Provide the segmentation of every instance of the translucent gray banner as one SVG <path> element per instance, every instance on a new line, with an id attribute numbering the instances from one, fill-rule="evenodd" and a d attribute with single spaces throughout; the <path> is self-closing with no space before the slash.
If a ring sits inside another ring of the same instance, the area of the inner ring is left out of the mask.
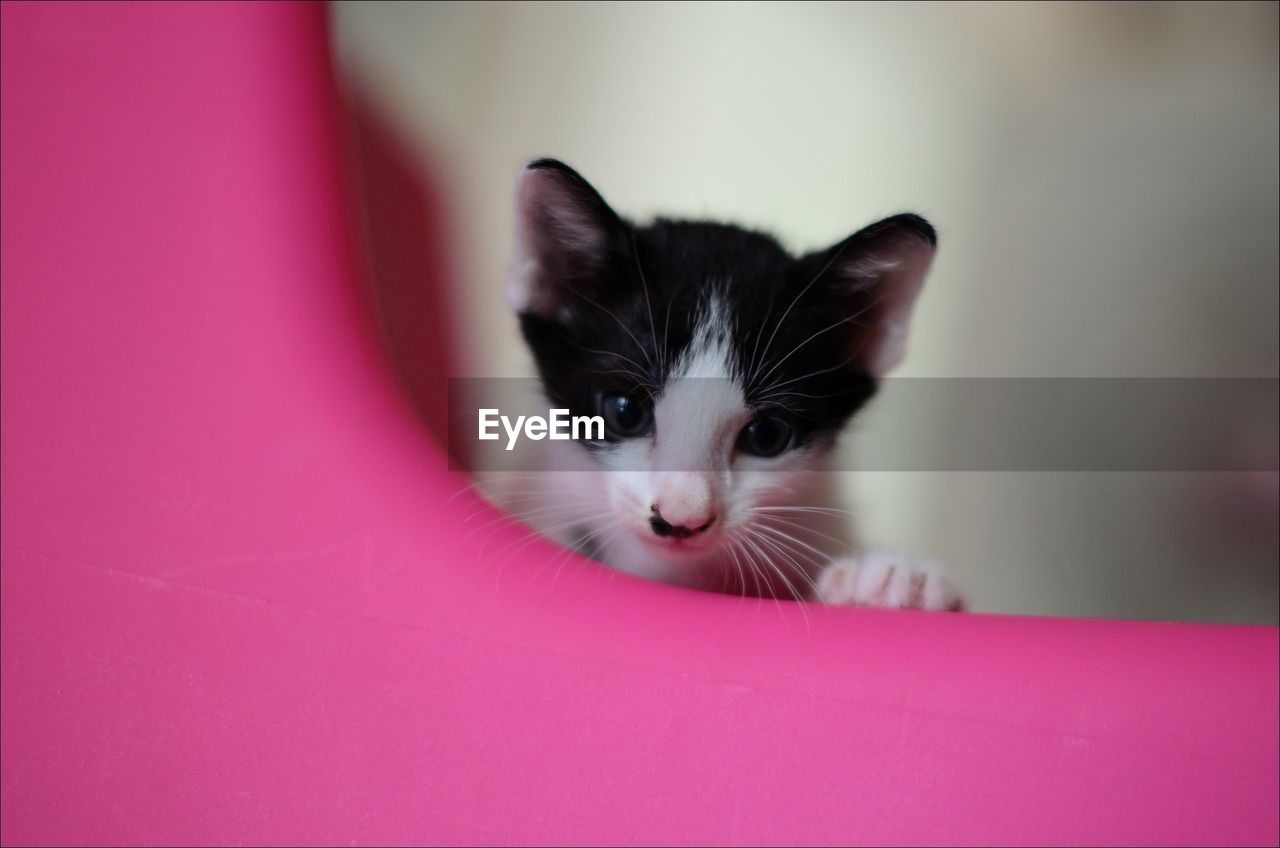
<path id="1" fill-rule="evenodd" d="M 1280 456 L 1280 382 L 1273 378 L 973 378 L 953 379 L 899 378 L 885 381 L 876 396 L 848 423 L 842 449 L 831 453 L 830 471 L 1277 471 Z M 507 416 L 509 427 L 522 416 L 552 417 L 537 379 L 453 379 L 449 387 L 449 450 L 457 470 L 559 470 L 565 468 L 565 448 L 588 450 L 567 440 L 534 439 L 522 427 L 513 446 L 509 430 L 493 416 Z M 487 416 L 497 439 L 479 439 L 481 409 L 496 410 Z M 722 387 L 704 379 L 697 390 L 712 398 Z M 598 415 L 594 408 L 574 413 Z"/>

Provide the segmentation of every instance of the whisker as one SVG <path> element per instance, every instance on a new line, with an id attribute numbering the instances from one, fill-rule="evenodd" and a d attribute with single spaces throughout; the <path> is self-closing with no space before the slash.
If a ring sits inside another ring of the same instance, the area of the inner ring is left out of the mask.
<path id="1" fill-rule="evenodd" d="M 644 356 L 650 367 L 654 367 L 652 359 L 648 352 L 625 324 L 611 311 L 584 294 L 571 287 L 567 287 L 570 292 L 586 301 L 590 304 L 595 306 L 607 314 L 624 330 Z"/>
<path id="2" fill-rule="evenodd" d="M 752 507 L 752 512 L 799 512 L 820 513 L 852 517 L 856 517 L 855 512 L 851 510 L 831 507 L 820 507 L 805 505 L 800 506 L 778 505 Z"/>
<path id="3" fill-rule="evenodd" d="M 784 398 L 796 398 L 812 400 L 828 400 L 846 395 L 852 390 L 845 389 L 838 392 L 817 395 L 793 391 L 781 391 L 759 396 L 756 400 L 757 404 L 775 401 Z"/>
<path id="4" fill-rule="evenodd" d="M 804 568 L 795 558 L 778 543 L 759 533 L 749 530 L 754 539 L 777 553 L 785 559 L 790 566 L 794 568 L 798 579 L 805 579 Z M 781 570 L 779 565 L 769 560 L 779 575 L 787 585 L 794 601 L 803 601 L 804 595 L 795 587 Z"/>
<path id="5" fill-rule="evenodd" d="M 602 520 L 608 517 L 608 513 L 599 513 L 599 514 L 583 516 L 579 515 L 568 521 L 556 525 L 543 531 L 535 531 L 529 534 L 523 540 L 517 539 L 495 552 L 495 556 L 510 551 L 507 555 L 508 559 L 531 544 L 539 537 L 546 539 L 554 543 L 559 544 L 551 534 L 570 528 L 577 524 Z M 509 550 L 517 542 L 521 543 L 513 550 Z"/>
<path id="6" fill-rule="evenodd" d="M 742 543 L 741 551 L 745 563 L 750 571 L 756 591 L 755 596 L 760 599 L 764 599 L 764 590 L 761 584 L 760 576 L 753 558 L 749 550 L 747 545 Z M 741 538 L 738 541 L 745 543 L 745 539 Z"/>
<path id="7" fill-rule="evenodd" d="M 587 353 L 609 357 L 615 357 L 623 360 L 635 368 L 637 374 L 644 375 L 646 382 L 650 379 L 644 366 L 629 357 L 615 351 L 606 351 L 588 348 L 575 342 L 571 339 L 565 339 L 572 345 L 582 351 Z"/>
<path id="8" fill-rule="evenodd" d="M 860 353 L 856 351 L 843 361 L 833 366 L 821 369 L 817 369 L 787 380 L 773 383 L 763 387 L 763 391 L 767 393 L 798 382 L 842 370 L 859 357 Z"/>
<path id="9" fill-rule="evenodd" d="M 817 589 L 816 584 L 810 577 L 807 569 L 790 554 L 779 542 L 759 533 L 753 528 L 749 530 L 761 542 L 768 545 L 786 559 L 790 565 L 794 567 L 797 579 L 803 581 L 816 596 Z M 807 596 L 801 593 L 787 581 L 797 601 L 805 601 Z M 810 560 L 810 566 L 818 565 L 816 561 Z"/>
<path id="10" fill-rule="evenodd" d="M 662 347 L 664 359 L 663 370 L 659 378 L 665 377 L 668 372 L 666 371 L 665 354 L 667 347 L 671 309 L 674 302 L 674 297 L 668 298 L 668 305 L 664 322 L 664 331 Z"/>
<path id="11" fill-rule="evenodd" d="M 780 540 L 787 541 L 781 537 L 774 537 L 761 531 L 768 528 L 749 527 L 745 530 L 756 540 L 776 551 L 788 560 L 789 564 L 795 567 L 800 575 L 804 575 L 805 567 L 791 554 L 802 555 L 795 551 L 789 551 L 781 544 Z M 805 559 L 811 566 L 815 564 L 816 560 L 804 554 Z M 820 560 L 824 558 L 820 552 L 809 549 Z"/>
<path id="12" fill-rule="evenodd" d="M 760 555 L 760 563 L 762 570 L 767 567 L 777 574 L 777 568 L 771 563 L 767 552 L 757 545 L 749 537 L 743 536 L 742 541 Z M 770 597 L 774 604 L 780 616 L 785 619 L 785 614 L 777 596 L 774 586 L 769 584 L 766 576 L 766 585 L 768 585 Z"/>
<path id="13" fill-rule="evenodd" d="M 785 589 L 779 586 L 776 581 L 770 578 L 770 589 L 777 609 L 782 612 L 778 594 L 779 590 L 785 591 L 787 600 L 795 600 L 798 596 L 797 592 L 780 570 L 771 552 L 763 547 L 759 546 L 762 567 L 766 569 L 768 573 L 780 579 Z M 758 544 L 754 540 L 751 544 Z"/>
<path id="14" fill-rule="evenodd" d="M 815 276 L 795 297 L 776 323 L 768 342 L 760 355 L 760 362 L 753 364 L 752 373 L 748 380 L 748 384 L 754 384 L 756 371 L 761 367 L 766 356 L 778 331 L 791 311 L 798 302 L 829 269 L 844 251 L 847 241 L 832 256 L 823 266 Z M 759 333 L 757 339 L 757 347 L 759 339 Z M 764 326 L 762 322 L 761 332 Z"/>
<path id="15" fill-rule="evenodd" d="M 593 372 L 597 374 L 616 374 L 626 376 L 636 381 L 638 387 L 644 388 L 651 391 L 650 379 L 646 376 L 637 374 L 633 371 L 629 369 L 608 369 Z"/>
<path id="16" fill-rule="evenodd" d="M 807 597 L 787 577 L 780 565 L 770 560 L 770 564 L 776 574 L 785 583 L 793 601 L 797 603 L 802 617 L 805 623 L 806 633 L 812 633 L 812 624 L 806 601 Z M 812 588 L 812 592 L 816 595 L 816 588 L 804 573 L 804 569 L 788 554 L 775 544 L 770 545 L 777 550 L 796 570 L 796 575 Z M 763 537 L 759 537 L 761 541 L 768 541 Z"/>
<path id="17" fill-rule="evenodd" d="M 543 533 L 531 524 L 531 520 L 545 516 L 556 517 L 560 515 L 581 515 L 583 510 L 594 505 L 571 503 L 557 503 L 533 509 L 514 512 L 503 509 L 497 509 L 498 514 L 487 522 L 476 526 L 462 538 L 467 539 L 479 532 L 494 525 L 503 524 L 520 523 L 534 533 Z"/>
<path id="18" fill-rule="evenodd" d="M 567 546 L 562 554 L 555 560 L 557 564 L 552 580 L 551 588 L 554 589 L 563 568 L 573 554 L 585 555 L 581 547 L 607 531 L 609 540 L 615 537 L 620 528 L 616 527 L 611 529 L 606 529 L 589 530 L 573 541 L 572 546 Z M 544 570 L 545 566 L 538 570 L 535 575 Z"/>
<path id="19" fill-rule="evenodd" d="M 464 524 L 491 511 L 495 511 L 500 514 L 495 518 L 512 518 L 521 521 L 552 511 L 568 512 L 598 506 L 598 504 L 587 501 L 566 503 L 560 502 L 526 510 L 512 510 L 508 503 L 498 504 L 493 504 L 477 509 L 463 519 Z M 542 498 L 540 494 L 519 497 L 516 502 L 521 503 L 526 501 Z M 488 524 L 481 524 L 472 529 L 483 528 Z"/>
<path id="20" fill-rule="evenodd" d="M 451 502 L 459 496 L 469 491 L 478 491 L 481 495 L 485 495 L 484 486 L 512 480 L 525 479 L 542 479 L 542 475 L 536 474 L 524 474 L 500 472 L 506 476 L 500 477 L 493 476 L 474 480 L 455 491 L 446 502 Z"/>
<path id="21" fill-rule="evenodd" d="M 738 544 L 736 540 L 730 544 L 726 550 L 732 559 L 738 581 L 739 589 L 739 600 L 738 607 L 739 611 L 746 597 L 746 577 L 739 560 L 736 551 Z"/>
<path id="22" fill-rule="evenodd" d="M 651 333 L 659 361 L 659 375 L 665 372 L 664 361 L 664 349 L 658 347 L 658 344 L 649 291 L 638 253 L 634 229 L 630 229 L 630 237 L 632 252 L 636 267 L 641 280 L 651 329 Z"/>
<path id="23" fill-rule="evenodd" d="M 766 372 L 759 378 L 760 382 L 764 380 L 780 367 L 794 354 L 816 338 L 840 326 L 854 321 L 874 307 L 884 298 L 882 294 L 869 304 L 852 315 L 841 319 L 809 336 L 780 359 Z"/>
<path id="24" fill-rule="evenodd" d="M 779 528 L 764 524 L 759 524 L 755 529 L 773 534 L 775 537 L 783 539 L 795 544 L 803 547 L 817 558 L 818 563 L 829 558 L 827 553 L 795 537 Z"/>

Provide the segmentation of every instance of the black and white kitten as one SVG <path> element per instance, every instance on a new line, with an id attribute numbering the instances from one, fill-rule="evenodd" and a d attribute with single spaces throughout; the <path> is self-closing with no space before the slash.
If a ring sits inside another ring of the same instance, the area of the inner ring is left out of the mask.
<path id="1" fill-rule="evenodd" d="M 857 552 L 847 512 L 834 507 L 832 457 L 840 430 L 875 393 L 879 379 L 903 357 L 906 325 L 934 253 L 936 232 L 922 217 L 899 214 L 863 229 L 830 248 L 795 258 L 768 235 L 724 224 L 660 219 L 640 227 L 619 216 L 581 175 L 559 161 L 543 159 L 530 163 L 518 178 L 516 250 L 507 292 L 552 406 L 605 419 L 605 439 L 597 442 L 545 442 L 547 450 L 560 451 L 546 477 L 547 492 L 577 517 L 542 530 L 622 571 L 656 580 L 706 589 L 839 603 L 942 610 L 960 608 L 960 599 L 935 567 L 890 554 Z"/>

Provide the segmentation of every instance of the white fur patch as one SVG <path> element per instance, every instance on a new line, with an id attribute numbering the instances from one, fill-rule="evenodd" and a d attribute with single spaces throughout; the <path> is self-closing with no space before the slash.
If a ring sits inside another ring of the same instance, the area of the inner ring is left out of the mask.
<path id="1" fill-rule="evenodd" d="M 826 604 L 867 606 L 937 611 L 961 609 L 963 600 L 934 563 L 915 562 L 902 555 L 883 551 L 874 551 L 857 558 L 841 558 L 830 563 L 819 575 L 816 586 L 816 600 Z"/>
<path id="2" fill-rule="evenodd" d="M 657 436 L 654 463 L 657 469 L 697 468 L 703 470 L 713 469 L 723 463 L 716 461 L 726 454 L 726 441 L 734 438 L 750 416 L 742 388 L 734 377 L 727 311 L 718 299 L 712 299 L 696 327 L 692 341 L 682 354 L 655 405 Z"/>

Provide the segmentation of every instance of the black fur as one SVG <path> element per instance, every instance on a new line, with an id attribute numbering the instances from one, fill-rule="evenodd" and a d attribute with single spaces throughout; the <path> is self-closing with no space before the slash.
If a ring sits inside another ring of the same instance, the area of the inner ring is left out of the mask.
<path id="1" fill-rule="evenodd" d="M 865 228 L 832 248 L 794 257 L 770 235 L 720 223 L 659 219 L 643 227 L 619 217 L 581 175 L 556 160 L 540 159 L 528 168 L 555 172 L 563 202 L 573 203 L 579 218 L 588 217 L 601 235 L 602 250 L 596 256 L 574 255 L 555 246 L 560 235 L 546 210 L 532 209 L 533 226 L 545 243 L 538 246 L 538 264 L 558 293 L 556 311 L 521 313 L 519 322 L 550 400 L 577 415 L 595 415 L 600 394 L 622 391 L 658 394 L 687 345 L 713 293 L 730 312 L 731 345 L 749 404 L 784 415 L 795 429 L 797 446 L 835 434 L 876 393 L 877 381 L 866 366 L 865 337 L 877 314 L 878 293 L 874 280 L 861 279 L 845 271 L 865 252 L 890 249 L 904 237 L 936 244 L 935 230 L 917 214 L 898 215 Z"/>

